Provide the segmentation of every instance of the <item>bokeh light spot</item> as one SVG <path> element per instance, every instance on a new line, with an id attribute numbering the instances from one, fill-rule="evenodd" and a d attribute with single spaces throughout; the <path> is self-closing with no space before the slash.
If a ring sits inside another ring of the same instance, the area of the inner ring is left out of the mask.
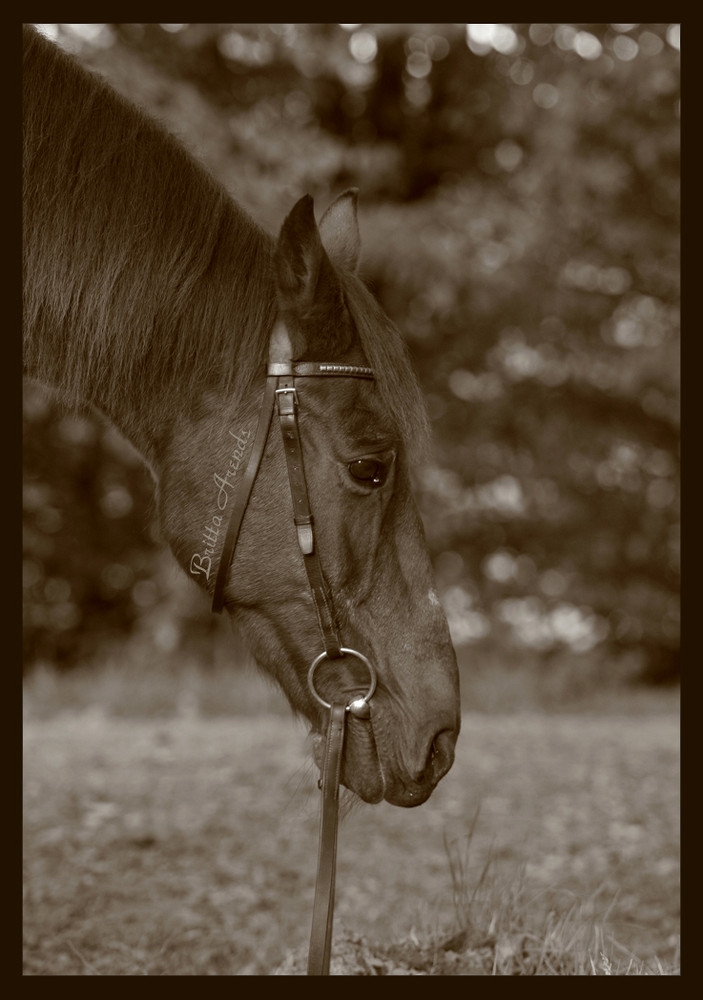
<path id="1" fill-rule="evenodd" d="M 672 24 L 668 26 L 666 34 L 667 41 L 671 47 L 680 50 L 680 24 Z"/>
<path id="2" fill-rule="evenodd" d="M 578 55 L 587 60 L 593 60 L 598 58 L 603 51 L 601 43 L 597 37 L 585 31 L 578 31 L 574 39 L 574 49 Z"/>
<path id="3" fill-rule="evenodd" d="M 636 41 L 631 37 L 624 35 L 619 35 L 614 39 L 612 47 L 614 55 L 619 59 L 626 62 L 634 60 L 637 56 L 639 51 L 639 47 Z"/>
<path id="4" fill-rule="evenodd" d="M 559 97 L 559 91 L 554 85 L 546 83 L 540 83 L 535 86 L 532 96 L 534 103 L 539 107 L 547 110 L 552 108 L 558 103 Z"/>
<path id="5" fill-rule="evenodd" d="M 368 31 L 357 31 L 349 38 L 349 48 L 352 55 L 359 63 L 369 63 L 373 61 L 377 55 L 378 47 L 377 41 L 375 35 Z"/>

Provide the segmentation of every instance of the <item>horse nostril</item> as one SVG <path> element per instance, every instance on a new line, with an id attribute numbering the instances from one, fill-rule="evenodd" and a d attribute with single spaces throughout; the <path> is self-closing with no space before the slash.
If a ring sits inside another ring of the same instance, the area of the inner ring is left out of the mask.
<path id="1" fill-rule="evenodd" d="M 420 783 L 428 783 L 435 784 L 449 771 L 454 759 L 454 750 L 457 734 L 453 729 L 445 729 L 436 734 L 430 745 L 424 769 L 415 779 Z"/>

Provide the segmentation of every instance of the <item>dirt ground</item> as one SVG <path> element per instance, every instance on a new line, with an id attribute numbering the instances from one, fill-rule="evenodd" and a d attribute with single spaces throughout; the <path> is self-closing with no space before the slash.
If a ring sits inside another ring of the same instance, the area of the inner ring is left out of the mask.
<path id="1" fill-rule="evenodd" d="M 223 719 L 183 718 L 161 721 L 110 718 L 95 710 L 25 722 L 25 815 L 25 975 L 269 975 L 305 947 L 311 918 L 318 824 L 318 792 L 302 725 L 280 716 Z M 386 805 L 353 807 L 340 827 L 335 940 L 358 936 L 391 948 L 396 941 L 437 942 L 458 931 L 455 901 L 462 903 L 448 859 L 461 868 L 466 896 L 491 858 L 486 881 L 508 885 L 520 876 L 528 890 L 522 906 L 558 908 L 588 899 L 596 920 L 614 903 L 607 922 L 620 945 L 641 959 L 677 962 L 679 918 L 679 839 L 678 718 L 671 714 L 642 716 L 530 715 L 489 716 L 467 714 L 454 767 L 425 805 L 412 811 Z"/>

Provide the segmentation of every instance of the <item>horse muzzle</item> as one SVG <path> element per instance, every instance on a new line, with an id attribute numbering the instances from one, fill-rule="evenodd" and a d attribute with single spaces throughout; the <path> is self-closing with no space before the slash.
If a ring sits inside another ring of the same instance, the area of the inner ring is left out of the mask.
<path id="1" fill-rule="evenodd" d="M 417 753 L 403 752 L 399 739 L 390 737 L 385 721 L 372 702 L 369 719 L 348 714 L 347 728 L 341 774 L 341 783 L 367 803 L 374 804 L 385 799 L 391 804 L 407 808 L 418 806 L 427 800 L 440 780 L 450 769 L 454 760 L 454 750 L 459 730 L 458 726 L 438 729 L 428 740 L 418 742 Z M 318 768 L 323 769 L 324 735 L 316 731 L 313 736 L 313 755 Z"/>

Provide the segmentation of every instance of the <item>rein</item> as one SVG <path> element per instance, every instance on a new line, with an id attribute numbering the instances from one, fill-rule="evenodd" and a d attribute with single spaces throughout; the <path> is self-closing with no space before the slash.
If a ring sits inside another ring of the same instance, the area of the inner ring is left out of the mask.
<path id="1" fill-rule="evenodd" d="M 314 520 L 310 507 L 298 420 L 299 400 L 297 379 L 313 377 L 338 377 L 374 379 L 374 372 L 370 367 L 317 362 L 268 362 L 267 380 L 252 447 L 231 512 L 214 587 L 212 611 L 219 614 L 225 605 L 225 589 L 243 520 L 263 456 L 273 415 L 277 411 L 287 466 L 297 538 L 316 612 L 324 649 L 313 662 L 308 673 L 308 685 L 313 696 L 329 714 L 320 784 L 322 792 L 318 860 L 307 975 L 329 975 L 334 903 L 340 780 L 348 713 L 360 719 L 370 720 L 370 700 L 376 688 L 376 670 L 364 655 L 342 645 L 333 603 L 315 543 Z M 345 655 L 360 659 L 369 672 L 369 688 L 364 696 L 354 698 L 347 704 L 326 702 L 315 689 L 315 672 L 322 661 L 342 659 Z"/>

